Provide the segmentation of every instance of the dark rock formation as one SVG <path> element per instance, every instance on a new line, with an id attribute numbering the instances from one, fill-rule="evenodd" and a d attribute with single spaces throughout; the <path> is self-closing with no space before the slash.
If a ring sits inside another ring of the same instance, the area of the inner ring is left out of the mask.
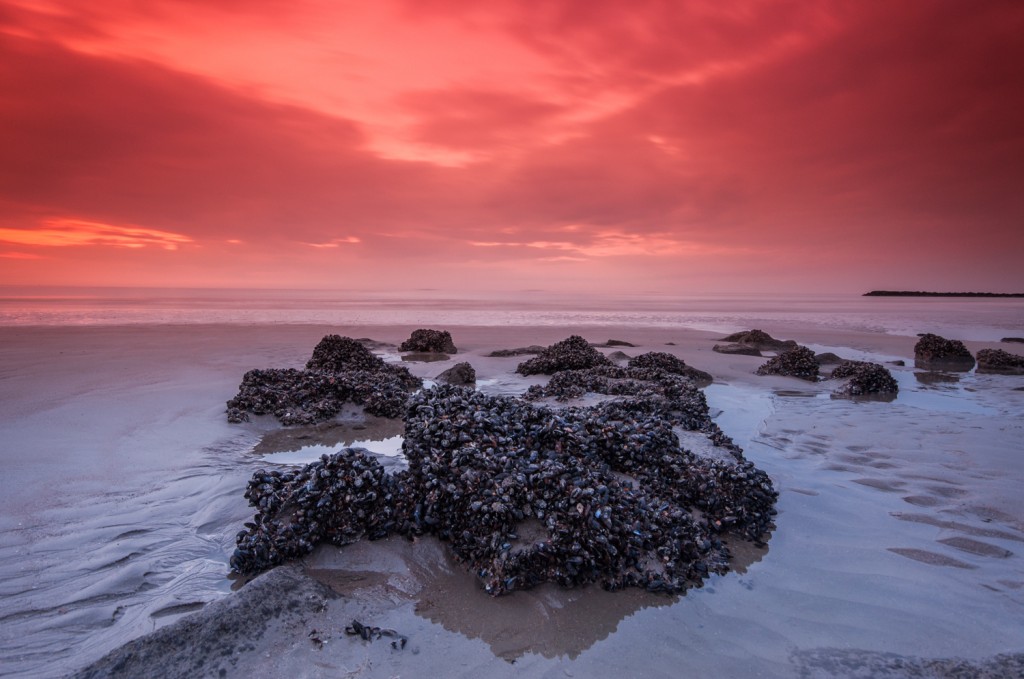
<path id="1" fill-rule="evenodd" d="M 875 363 L 858 361 L 843 361 L 831 374 L 831 379 L 838 379 L 851 378 L 845 384 L 833 392 L 837 396 L 885 395 L 889 394 L 894 395 L 898 393 L 898 384 L 889 371 L 881 365 Z"/>
<path id="2" fill-rule="evenodd" d="M 609 347 L 635 347 L 635 345 L 627 341 L 618 340 L 612 339 L 608 339 L 605 344 L 600 346 Z"/>
<path id="3" fill-rule="evenodd" d="M 230 422 L 240 422 L 249 420 L 248 412 L 258 415 L 272 414 L 285 424 L 310 424 L 330 419 L 337 415 L 347 401 L 363 406 L 367 413 L 384 417 L 401 417 L 410 391 L 421 386 L 423 382 L 403 367 L 388 364 L 351 338 L 330 335 L 323 338 L 314 350 L 305 370 L 287 369 L 253 369 L 244 375 L 237 395 L 227 402 L 227 417 Z"/>
<path id="4" fill-rule="evenodd" d="M 141 638 L 132 640 L 72 675 L 76 679 L 109 679 L 113 677 L 160 677 L 164 679 L 192 679 L 198 677 L 236 676 L 236 663 L 241 655 L 252 652 L 264 636 L 274 639 L 305 626 L 305 620 L 318 612 L 337 596 L 326 586 L 304 575 L 299 565 L 276 569 L 255 579 L 231 595 L 210 603 L 197 613 L 184 617 Z"/>
<path id="5" fill-rule="evenodd" d="M 590 346 L 585 339 L 577 335 L 573 335 L 544 349 L 535 357 L 519 364 L 515 371 L 523 376 L 538 374 L 552 374 L 561 370 L 583 369 L 603 365 L 612 365 L 612 361 L 596 349 Z"/>
<path id="6" fill-rule="evenodd" d="M 777 495 L 768 476 L 744 458 L 741 451 L 711 419 L 705 398 L 690 379 L 654 366 L 662 360 L 651 359 L 652 365 L 630 368 L 603 365 L 580 370 L 559 371 L 550 382 L 583 380 L 585 387 L 612 391 L 624 397 L 589 407 L 550 409 L 520 398 L 491 396 L 460 387 L 441 386 L 414 394 L 406 411 L 404 452 L 410 469 L 389 476 L 363 451 L 348 449 L 294 472 L 256 472 L 245 494 L 258 514 L 237 537 L 238 547 L 230 563 L 239 572 L 254 572 L 308 552 L 318 540 L 344 544 L 365 536 L 434 534 L 447 543 L 455 556 L 483 581 L 489 593 L 500 594 L 550 581 L 569 587 L 595 582 L 610 590 L 631 586 L 672 593 L 698 584 L 711 573 L 727 571 L 729 554 L 719 535 L 723 530 L 760 545 L 770 528 Z M 715 453 L 696 453 L 682 447 L 677 432 L 685 429 Z"/>
<path id="7" fill-rule="evenodd" d="M 409 339 L 400 344 L 399 350 L 403 352 L 427 352 L 451 354 L 458 353 L 449 332 L 429 329 L 418 329 L 413 331 Z"/>
<path id="8" fill-rule="evenodd" d="M 977 373 L 994 373 L 1019 375 L 1024 374 L 1024 357 L 998 349 L 982 349 L 977 352 Z"/>
<path id="9" fill-rule="evenodd" d="M 915 346 L 915 366 L 924 369 L 931 369 L 965 371 L 970 370 L 975 364 L 975 359 L 962 342 L 958 340 L 948 340 L 937 335 L 927 333 L 921 335 Z"/>
<path id="10" fill-rule="evenodd" d="M 681 359 L 671 354 L 663 352 L 648 352 L 631 359 L 628 364 L 629 368 L 637 370 L 646 370 L 663 371 L 667 373 L 680 375 L 691 379 L 699 385 L 706 385 L 711 383 L 713 379 L 711 374 L 689 366 Z"/>
<path id="11" fill-rule="evenodd" d="M 529 345 L 531 346 L 511 349 L 495 350 L 486 355 L 489 357 L 512 357 L 524 355 L 533 355 L 538 354 L 544 351 L 545 347 L 538 345 Z"/>
<path id="12" fill-rule="evenodd" d="M 746 344 L 733 343 L 727 344 L 714 344 L 712 350 L 718 353 L 733 355 L 744 355 L 760 357 L 762 356 L 761 352 L 757 347 Z"/>
<path id="13" fill-rule="evenodd" d="M 789 349 L 798 346 L 794 340 L 777 340 L 761 330 L 757 329 L 753 329 L 748 331 L 743 331 L 729 335 L 720 341 L 743 344 L 750 346 L 762 351 L 768 350 L 773 351 Z"/>
<path id="14" fill-rule="evenodd" d="M 819 365 L 841 364 L 845 360 L 834 353 L 830 352 L 823 352 L 825 353 L 817 354 L 815 357 Z"/>
<path id="15" fill-rule="evenodd" d="M 1024 338 L 1020 337 L 1004 337 L 999 341 L 1006 343 L 1024 343 Z"/>
<path id="16" fill-rule="evenodd" d="M 795 377 L 809 381 L 817 381 L 819 372 L 819 366 L 812 351 L 808 347 L 798 346 L 775 356 L 757 369 L 756 374 L 761 375 L 779 375 Z"/>
<path id="17" fill-rule="evenodd" d="M 628 355 L 621 351 L 615 351 L 608 354 L 607 356 L 610 360 L 618 362 L 619 361 L 628 361 L 631 357 Z"/>
<path id="18" fill-rule="evenodd" d="M 439 382 L 459 386 L 463 386 L 475 384 L 476 380 L 476 374 L 475 370 L 469 362 L 460 362 L 438 375 L 436 379 Z"/>

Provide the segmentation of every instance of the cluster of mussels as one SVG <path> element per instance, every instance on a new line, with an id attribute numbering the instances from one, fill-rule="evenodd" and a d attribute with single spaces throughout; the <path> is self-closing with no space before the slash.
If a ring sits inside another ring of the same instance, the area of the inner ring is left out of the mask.
<path id="1" fill-rule="evenodd" d="M 975 358 L 960 340 L 950 340 L 931 333 L 926 333 L 921 335 L 914 348 L 916 367 L 927 369 L 957 369 L 966 371 L 975 366 Z"/>
<path id="2" fill-rule="evenodd" d="M 411 333 L 411 337 L 400 345 L 399 350 L 403 352 L 420 352 L 453 354 L 458 353 L 450 332 L 430 329 L 417 329 Z"/>
<path id="3" fill-rule="evenodd" d="M 982 349 L 977 352 L 977 371 L 984 373 L 1024 374 L 1024 356 L 1013 354 L 1000 349 Z"/>
<path id="4" fill-rule="evenodd" d="M 848 382 L 833 393 L 842 396 L 857 396 L 873 394 L 896 394 L 898 390 L 898 384 L 890 371 L 883 366 L 875 363 L 860 361 L 844 361 L 830 373 L 832 379 L 850 378 Z"/>
<path id="5" fill-rule="evenodd" d="M 542 350 L 533 358 L 523 362 L 517 366 L 516 372 L 525 376 L 540 374 L 550 375 L 563 370 L 572 370 L 614 365 L 605 355 L 593 347 L 581 336 L 573 335 Z"/>
<path id="6" fill-rule="evenodd" d="M 254 572 L 309 552 L 318 540 L 344 544 L 363 536 L 432 534 L 447 542 L 457 558 L 471 568 L 495 595 L 551 581 L 567 587 L 596 582 L 611 590 L 630 586 L 675 593 L 701 582 L 710 573 L 727 571 L 729 552 L 722 540 L 724 531 L 759 544 L 769 532 L 777 495 L 768 476 L 744 458 L 740 449 L 712 422 L 704 396 L 674 362 L 655 355 L 627 368 L 604 365 L 556 373 L 544 394 L 535 390 L 531 397 L 584 389 L 626 396 L 587 407 L 549 408 L 522 398 L 490 395 L 446 384 L 413 394 L 406 409 L 404 452 L 410 468 L 389 476 L 361 450 L 343 450 L 295 473 L 255 473 L 246 494 L 259 513 L 241 534 L 230 565 L 239 572 Z M 679 429 L 698 432 L 727 453 L 723 457 L 700 456 L 680 446 Z M 550 353 L 564 355 L 582 351 L 576 338 L 570 338 L 572 353 L 562 347 Z"/>
<path id="7" fill-rule="evenodd" d="M 410 390 L 421 387 L 422 381 L 402 366 L 389 365 L 356 340 L 329 334 L 316 347 L 304 370 L 290 369 L 253 369 L 244 375 L 238 394 L 227 402 L 227 417 L 230 422 L 249 421 L 248 412 L 258 415 L 273 414 L 284 424 L 309 424 L 327 420 L 337 415 L 347 401 L 363 406 L 367 413 L 383 417 L 402 417 Z"/>
<path id="8" fill-rule="evenodd" d="M 776 375 L 789 376 L 813 382 L 818 380 L 819 372 L 819 364 L 813 351 L 803 346 L 797 346 L 781 353 L 768 361 L 757 369 L 756 374 L 761 375 Z"/>

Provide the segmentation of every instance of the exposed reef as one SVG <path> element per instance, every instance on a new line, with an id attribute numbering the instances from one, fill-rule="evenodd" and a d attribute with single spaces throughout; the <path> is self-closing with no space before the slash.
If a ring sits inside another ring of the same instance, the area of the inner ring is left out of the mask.
<path id="1" fill-rule="evenodd" d="M 896 395 L 899 389 L 898 384 L 890 371 L 883 366 L 875 363 L 859 361 L 845 361 L 833 370 L 830 377 L 834 379 L 850 378 L 845 384 L 832 393 L 837 396 Z"/>
<path id="2" fill-rule="evenodd" d="M 438 375 L 436 379 L 439 382 L 453 385 L 462 386 L 475 384 L 476 380 L 476 371 L 469 362 L 460 362 Z"/>
<path id="3" fill-rule="evenodd" d="M 977 373 L 990 373 L 1020 375 L 1024 373 L 1024 357 L 998 349 L 982 349 L 977 352 Z"/>
<path id="4" fill-rule="evenodd" d="M 316 346 L 305 370 L 289 369 L 253 369 L 244 375 L 237 395 L 227 402 L 227 419 L 231 422 L 247 421 L 250 413 L 258 415 L 272 414 L 284 424 L 310 424 L 330 419 L 337 415 L 347 401 L 363 406 L 366 412 L 383 417 L 400 417 L 404 411 L 406 401 L 411 390 L 421 386 L 423 382 L 404 367 L 387 364 L 356 340 L 329 334 Z"/>
<path id="5" fill-rule="evenodd" d="M 708 574 L 726 572 L 730 558 L 722 533 L 761 544 L 770 529 L 777 494 L 767 474 L 755 467 L 711 419 L 703 393 L 695 386 L 689 365 L 668 354 L 646 354 L 631 360 L 629 368 L 616 367 L 577 336 L 544 349 L 538 368 L 556 373 L 545 387 L 535 386 L 525 398 L 486 395 L 468 388 L 442 385 L 412 395 L 404 412 L 406 470 L 389 475 L 372 456 L 358 449 L 341 450 L 295 472 L 255 472 L 245 494 L 257 514 L 238 535 L 231 568 L 246 574 L 307 554 L 321 540 L 344 546 L 361 538 L 373 539 L 391 535 L 435 534 L 496 595 L 551 581 L 569 587 L 593 582 L 612 590 L 628 587 L 675 593 L 700 584 Z M 620 396 L 591 406 L 555 408 L 529 402 L 534 397 L 580 395 L 589 391 Z M 581 369 L 563 370 L 557 366 L 582 365 Z"/>
<path id="6" fill-rule="evenodd" d="M 760 351 L 774 351 L 783 350 L 796 347 L 797 343 L 793 340 L 779 340 L 774 338 L 767 333 L 759 329 L 752 329 L 752 330 L 737 332 L 721 339 L 722 342 L 735 343 L 755 348 Z"/>
<path id="7" fill-rule="evenodd" d="M 413 331 L 409 339 L 403 342 L 399 347 L 399 351 L 406 352 L 436 353 L 453 354 L 457 353 L 457 349 L 449 332 L 430 329 L 418 329 Z"/>
<path id="8" fill-rule="evenodd" d="M 613 365 L 612 361 L 599 351 L 591 346 L 585 339 L 577 335 L 573 335 L 542 350 L 536 357 L 520 363 L 516 368 L 516 372 L 525 376 L 539 374 L 545 374 L 550 375 L 562 370 L 573 370 L 584 369 L 599 366 Z"/>
<path id="9" fill-rule="evenodd" d="M 915 366 L 924 369 L 967 371 L 975 366 L 975 358 L 960 340 L 949 340 L 934 334 L 926 333 L 921 335 L 914 348 L 915 358 Z"/>
<path id="10" fill-rule="evenodd" d="M 802 346 L 796 346 L 772 358 L 757 369 L 756 374 L 761 375 L 780 375 L 794 377 L 808 381 L 817 381 L 819 374 L 819 365 L 812 350 Z"/>

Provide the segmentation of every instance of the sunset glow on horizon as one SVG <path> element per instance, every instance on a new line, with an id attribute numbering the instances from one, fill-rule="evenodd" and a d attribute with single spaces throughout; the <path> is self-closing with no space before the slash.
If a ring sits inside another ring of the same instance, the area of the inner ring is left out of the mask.
<path id="1" fill-rule="evenodd" d="M 392 0 L 357 2 L 253 0 L 249 2 L 0 0 L 0 285 L 39 285 L 491 290 L 718 292 L 771 291 L 863 292 L 873 288 L 1024 292 L 1024 40 L 1024 3 L 870 2 L 583 0 Z"/>

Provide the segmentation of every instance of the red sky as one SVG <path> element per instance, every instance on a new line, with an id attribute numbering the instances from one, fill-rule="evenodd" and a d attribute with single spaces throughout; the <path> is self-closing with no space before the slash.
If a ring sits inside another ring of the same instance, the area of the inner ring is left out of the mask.
<path id="1" fill-rule="evenodd" d="M 0 284 L 308 287 L 350 289 L 401 289 L 713 292 L 776 291 L 860 292 L 874 288 L 1024 291 L 1024 2 L 970 2 L 582 0 L 219 0 L 0 0 Z"/>

